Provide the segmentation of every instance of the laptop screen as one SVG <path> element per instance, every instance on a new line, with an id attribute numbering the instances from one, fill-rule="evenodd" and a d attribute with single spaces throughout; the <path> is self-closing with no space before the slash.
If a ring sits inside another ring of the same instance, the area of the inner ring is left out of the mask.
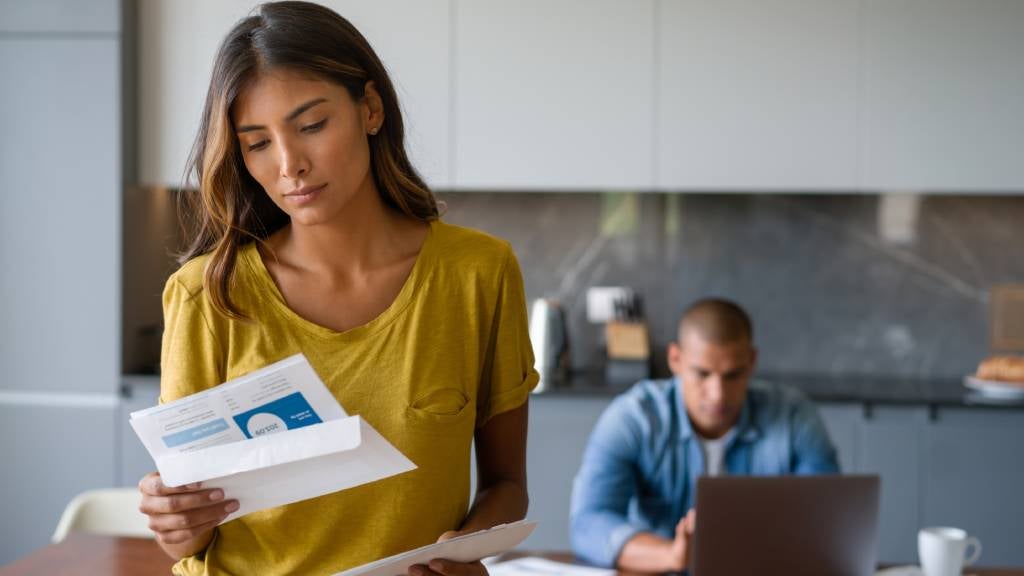
<path id="1" fill-rule="evenodd" d="M 876 571 L 879 495 L 880 485 L 878 476 L 733 477 L 702 477 L 698 479 L 696 513 L 691 576 L 732 576 L 744 574 L 871 576 Z"/>

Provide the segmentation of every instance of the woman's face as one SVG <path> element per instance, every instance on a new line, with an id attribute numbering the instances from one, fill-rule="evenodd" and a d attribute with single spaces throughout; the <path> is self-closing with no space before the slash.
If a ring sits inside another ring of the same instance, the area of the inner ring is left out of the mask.
<path id="1" fill-rule="evenodd" d="M 371 83 L 367 85 L 366 94 L 360 101 L 354 101 L 343 86 L 290 70 L 277 70 L 261 74 L 239 94 L 232 109 L 232 118 L 246 167 L 276 205 L 291 217 L 293 224 L 314 225 L 332 221 L 357 199 L 373 199 L 377 195 L 370 172 L 370 157 L 368 134 L 377 130 L 383 120 L 380 99 Z"/>

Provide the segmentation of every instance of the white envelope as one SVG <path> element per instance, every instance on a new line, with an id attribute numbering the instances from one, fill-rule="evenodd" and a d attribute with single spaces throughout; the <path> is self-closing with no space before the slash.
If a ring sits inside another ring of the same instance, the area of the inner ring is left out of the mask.
<path id="1" fill-rule="evenodd" d="M 222 487 L 227 498 L 239 500 L 240 509 L 223 520 L 228 521 L 248 513 L 332 493 L 415 469 L 415 465 L 359 416 L 352 416 L 282 432 L 180 454 L 171 454 L 155 461 L 165 485 L 176 486 L 202 481 L 205 487 Z"/>
<path id="2" fill-rule="evenodd" d="M 490 529 L 472 533 L 405 552 L 336 574 L 335 576 L 405 576 L 412 565 L 425 564 L 434 559 L 441 558 L 459 562 L 473 562 L 508 551 L 526 539 L 536 526 L 538 522 L 522 520 L 517 522 L 499 525 Z"/>
<path id="3" fill-rule="evenodd" d="M 224 520 L 225 522 L 251 512 L 328 494 L 416 469 L 414 465 L 361 417 L 347 415 L 302 354 L 295 355 L 207 390 L 171 402 L 131 413 L 130 423 L 156 464 L 165 485 L 174 487 L 201 481 L 206 488 L 223 488 L 226 498 L 238 500 L 240 508 Z"/>

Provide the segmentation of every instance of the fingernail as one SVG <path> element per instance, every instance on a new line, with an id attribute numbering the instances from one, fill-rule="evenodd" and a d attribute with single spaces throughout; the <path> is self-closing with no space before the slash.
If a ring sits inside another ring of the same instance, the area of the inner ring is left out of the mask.
<path id="1" fill-rule="evenodd" d="M 224 499 L 224 494 L 223 490 L 217 489 L 219 490 L 215 490 L 209 494 L 209 499 L 212 501 L 218 501 Z"/>
<path id="2" fill-rule="evenodd" d="M 432 560 L 428 563 L 429 568 L 434 571 L 439 572 L 443 570 L 444 566 L 442 562 L 436 559 Z"/>
<path id="3" fill-rule="evenodd" d="M 225 511 L 230 514 L 238 510 L 239 508 L 239 503 L 236 501 L 232 501 L 225 506 Z"/>

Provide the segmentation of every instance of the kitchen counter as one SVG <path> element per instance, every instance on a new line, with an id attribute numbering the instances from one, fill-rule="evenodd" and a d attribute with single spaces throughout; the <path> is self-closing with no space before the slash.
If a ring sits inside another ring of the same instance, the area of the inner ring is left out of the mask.
<path id="1" fill-rule="evenodd" d="M 935 407 L 975 407 L 1017 409 L 1024 409 L 1024 401 L 1014 401 L 992 398 L 966 388 L 961 379 L 941 378 L 930 379 L 916 378 L 888 378 L 865 376 L 819 376 L 796 374 L 766 374 L 755 375 L 758 380 L 790 385 L 801 390 L 816 402 L 829 403 L 862 403 L 868 405 L 925 405 Z M 627 390 L 628 386 L 608 386 L 600 373 L 587 372 L 574 374 L 568 379 L 546 391 L 534 395 L 568 398 L 573 397 L 612 397 Z"/>
<path id="2" fill-rule="evenodd" d="M 942 378 L 929 379 L 919 378 L 889 378 L 866 376 L 819 376 L 796 374 L 765 374 L 755 375 L 758 380 L 790 385 L 805 392 L 812 400 L 822 403 L 852 403 L 870 405 L 925 405 L 933 407 L 979 407 L 1023 410 L 1024 402 L 991 398 L 964 387 L 962 379 Z M 544 392 L 536 393 L 533 397 L 604 397 L 611 398 L 627 390 L 630 386 L 612 386 L 607 384 L 602 374 L 594 372 L 575 373 L 568 379 Z M 159 375 L 126 375 L 123 379 L 126 396 L 144 389 L 143 394 L 155 395 L 159 389 Z"/>

